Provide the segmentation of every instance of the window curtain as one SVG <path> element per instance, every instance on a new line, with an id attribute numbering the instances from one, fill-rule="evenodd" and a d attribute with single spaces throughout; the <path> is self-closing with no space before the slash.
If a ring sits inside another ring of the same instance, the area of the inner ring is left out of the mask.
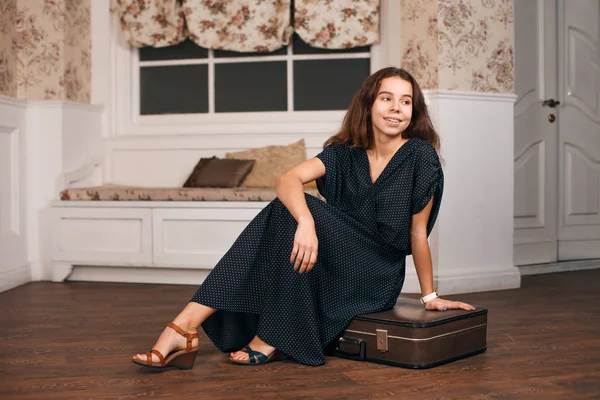
<path id="1" fill-rule="evenodd" d="M 134 47 L 161 47 L 178 44 L 188 37 L 201 47 L 240 52 L 272 52 L 287 44 L 294 29 L 303 41 L 313 47 L 331 49 L 340 49 L 371 45 L 379 40 L 379 0 L 295 0 L 294 23 L 290 26 L 290 0 L 117 0 L 117 10 L 126 40 Z"/>
<path id="2" fill-rule="evenodd" d="M 174 45 L 179 43 L 186 39 L 185 22 L 181 7 L 181 5 L 178 0 L 117 0 L 117 5 L 116 9 L 125 38 L 133 47 L 162 47 Z"/>
<path id="3" fill-rule="evenodd" d="M 313 47 L 331 49 L 343 49 L 370 45 L 379 41 L 379 0 L 331 0 L 327 1 L 301 0 L 295 0 L 294 25 L 295 30 L 302 40 Z"/>
<path id="4" fill-rule="evenodd" d="M 207 48 L 244 52 L 269 52 L 274 51 L 288 44 L 292 31 L 290 24 L 290 0 L 256 0 L 252 1 L 247 0 L 212 1 L 208 0 L 183 0 L 183 7 L 190 37 L 198 45 Z"/>

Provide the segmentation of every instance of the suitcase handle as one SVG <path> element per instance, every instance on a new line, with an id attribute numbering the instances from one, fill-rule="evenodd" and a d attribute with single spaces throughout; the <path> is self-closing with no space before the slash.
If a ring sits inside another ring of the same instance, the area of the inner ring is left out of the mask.
<path id="1" fill-rule="evenodd" d="M 341 336 L 343 337 L 338 338 L 335 348 L 335 354 L 347 357 L 357 358 L 360 360 L 365 360 L 366 352 L 366 343 L 361 339 L 345 336 Z M 358 346 L 358 351 L 354 353 L 344 351 L 340 349 L 340 343 L 346 343 L 350 345 L 354 345 Z"/>

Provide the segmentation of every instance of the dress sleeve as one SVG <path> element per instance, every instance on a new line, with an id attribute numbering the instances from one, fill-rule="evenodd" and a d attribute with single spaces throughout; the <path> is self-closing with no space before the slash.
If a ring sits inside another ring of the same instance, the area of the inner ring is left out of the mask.
<path id="1" fill-rule="evenodd" d="M 319 154 L 315 156 L 322 161 L 325 166 L 326 170 L 326 174 L 331 169 L 335 169 L 336 160 L 336 156 L 335 145 L 326 146 Z"/>
<path id="2" fill-rule="evenodd" d="M 412 214 L 416 214 L 424 209 L 433 197 L 434 201 L 430 216 L 430 223 L 432 227 L 440 207 L 443 188 L 443 173 L 439 158 L 435 150 L 432 146 L 427 146 L 420 152 L 415 166 L 414 179 L 412 198 Z"/>
<path id="3" fill-rule="evenodd" d="M 337 166 L 338 162 L 337 151 L 337 145 L 333 144 L 325 147 L 316 157 L 321 160 L 325 167 L 325 175 L 322 177 L 317 179 L 316 181 L 319 192 L 323 197 L 327 198 L 327 186 L 332 186 L 336 180 Z"/>

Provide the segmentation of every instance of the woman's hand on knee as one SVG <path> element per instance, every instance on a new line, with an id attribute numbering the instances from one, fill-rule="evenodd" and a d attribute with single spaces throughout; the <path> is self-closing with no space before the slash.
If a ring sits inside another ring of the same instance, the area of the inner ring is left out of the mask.
<path id="1" fill-rule="evenodd" d="M 314 224 L 314 222 L 306 221 L 299 221 L 294 240 L 294 244 L 291 256 L 290 261 L 294 266 L 294 270 L 298 271 L 301 273 L 310 272 L 316 263 L 318 251 L 318 241 Z"/>

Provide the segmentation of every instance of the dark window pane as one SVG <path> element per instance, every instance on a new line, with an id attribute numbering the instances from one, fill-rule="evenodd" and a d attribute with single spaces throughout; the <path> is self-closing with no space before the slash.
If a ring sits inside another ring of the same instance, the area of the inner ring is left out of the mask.
<path id="1" fill-rule="evenodd" d="M 215 58 L 228 58 L 251 57 L 256 57 L 274 55 L 287 55 L 287 46 L 283 46 L 283 47 L 279 49 L 272 52 L 244 52 L 244 53 L 232 51 L 218 50 L 214 50 L 214 54 Z"/>
<path id="2" fill-rule="evenodd" d="M 157 114 L 208 113 L 208 65 L 184 65 L 179 66 L 145 67 L 140 68 L 140 111 L 141 115 Z"/>
<path id="3" fill-rule="evenodd" d="M 269 111 L 287 111 L 287 91 L 286 62 L 253 62 L 249 63 L 228 63 L 215 65 L 215 112 L 246 112 Z"/>
<path id="4" fill-rule="evenodd" d="M 177 45 L 159 48 L 147 47 L 139 49 L 139 57 L 140 61 L 167 60 L 186 59 L 208 58 L 208 50 L 197 45 L 190 40 L 187 40 Z"/>
<path id="5" fill-rule="evenodd" d="M 293 39 L 293 54 L 325 54 L 348 53 L 359 53 L 370 52 L 370 46 L 366 46 L 347 49 L 335 49 L 335 50 L 315 48 L 310 46 L 306 43 L 294 32 Z"/>
<path id="6" fill-rule="evenodd" d="M 319 110 L 344 110 L 348 108 L 353 97 L 370 73 L 370 59 L 304 60 L 294 61 L 294 110 L 298 111 Z"/>

